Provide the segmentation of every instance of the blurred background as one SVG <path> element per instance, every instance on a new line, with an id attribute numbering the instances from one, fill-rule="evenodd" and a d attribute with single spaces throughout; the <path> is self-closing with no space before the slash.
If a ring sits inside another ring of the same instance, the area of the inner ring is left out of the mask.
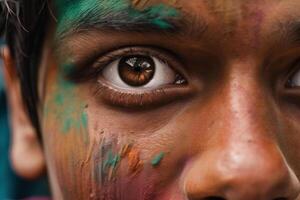
<path id="1" fill-rule="evenodd" d="M 48 186 L 47 177 L 42 177 L 41 179 L 33 181 L 28 181 L 23 179 L 15 174 L 12 169 L 10 165 L 9 158 L 9 143 L 10 139 L 9 126 L 9 115 L 7 106 L 6 101 L 4 84 L 3 77 L 3 63 L 0 57 L 0 154 L 0 200 L 13 199 L 25 199 L 33 197 L 45 196 L 49 196 L 49 191 Z M 2 47 L 5 45 L 3 40 L 0 37 L 0 46 Z"/>

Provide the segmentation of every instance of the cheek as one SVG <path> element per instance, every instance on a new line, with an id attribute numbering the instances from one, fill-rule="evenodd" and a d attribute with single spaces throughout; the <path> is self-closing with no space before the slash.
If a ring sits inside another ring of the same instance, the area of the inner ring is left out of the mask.
<path id="1" fill-rule="evenodd" d="M 89 132 L 91 144 L 90 145 L 90 167 L 93 186 L 91 195 L 94 196 L 104 195 L 105 199 L 109 193 L 111 199 L 120 199 L 125 196 L 129 199 L 154 199 L 156 195 L 173 183 L 178 181 L 180 173 L 186 158 L 184 148 L 182 134 L 175 122 L 171 122 L 173 117 L 178 111 L 174 105 L 164 110 L 150 111 L 145 114 L 131 113 L 110 108 L 93 99 L 89 103 Z"/>
<path id="2" fill-rule="evenodd" d="M 85 101 L 84 93 L 79 93 L 80 89 L 71 83 L 64 80 L 56 73 L 51 74 L 47 85 L 43 118 L 43 136 L 47 158 L 49 172 L 52 180 L 56 180 L 54 184 L 59 184 L 61 192 L 66 198 L 73 196 L 74 191 L 78 191 L 78 195 L 87 195 L 88 191 L 83 189 L 86 188 L 90 178 L 89 173 L 83 171 L 85 166 L 82 166 L 82 162 L 86 159 L 90 142 L 90 138 L 88 132 L 88 102 Z M 52 74 L 52 77 L 59 77 L 51 79 Z"/>
<path id="3" fill-rule="evenodd" d="M 74 85 L 59 78 L 50 78 L 60 76 L 51 72 L 47 86 L 43 122 L 43 135 L 52 185 L 58 185 L 61 195 L 68 199 L 77 198 L 84 199 L 88 197 L 94 198 L 99 197 L 117 199 L 122 196 L 128 196 L 132 195 L 132 199 L 139 199 L 152 198 L 162 189 L 166 187 L 177 179 L 184 161 L 184 148 L 182 134 L 172 119 L 178 112 L 177 106 L 166 107 L 165 110 L 150 111 L 145 114 L 130 113 L 116 110 L 106 106 L 93 97 L 93 92 L 89 90 L 90 86 L 84 85 Z"/>

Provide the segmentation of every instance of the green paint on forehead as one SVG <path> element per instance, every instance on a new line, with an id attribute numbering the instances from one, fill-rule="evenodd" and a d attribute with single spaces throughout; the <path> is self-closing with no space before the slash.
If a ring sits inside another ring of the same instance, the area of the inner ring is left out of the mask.
<path id="1" fill-rule="evenodd" d="M 117 29 L 123 26 L 127 26 L 145 24 L 151 25 L 163 29 L 168 29 L 173 27 L 169 21 L 173 18 L 178 16 L 179 14 L 178 10 L 170 6 L 163 4 L 159 4 L 148 7 L 142 10 L 134 9 L 129 0 L 55 0 L 58 21 L 57 30 L 57 35 L 59 35 L 70 30 L 73 30 L 83 26 L 83 27 L 90 26 L 115 28 Z"/>
<path id="2" fill-rule="evenodd" d="M 127 2 L 122 0 L 101 0 L 101 2 L 99 1 L 97 5 L 96 0 L 55 0 L 56 8 L 58 12 L 59 15 L 65 14 L 67 15 L 71 15 L 77 13 L 83 13 L 83 11 L 86 11 L 91 9 L 94 7 L 100 7 L 102 8 L 109 7 L 111 11 L 116 11 L 122 9 L 123 9 L 127 6 Z"/>

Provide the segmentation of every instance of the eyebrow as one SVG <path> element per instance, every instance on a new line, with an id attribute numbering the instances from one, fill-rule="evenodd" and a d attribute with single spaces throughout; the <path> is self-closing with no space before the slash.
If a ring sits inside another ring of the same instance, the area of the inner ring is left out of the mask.
<path id="1" fill-rule="evenodd" d="M 56 38 L 61 39 L 70 34 L 82 30 L 86 30 L 90 28 L 105 30 L 127 31 L 138 32 L 153 32 L 164 31 L 173 32 L 177 30 L 179 26 L 182 26 L 182 20 L 180 13 L 177 9 L 161 3 L 153 6 L 148 7 L 142 10 L 135 9 L 131 4 L 123 0 L 102 0 L 101 2 L 97 2 L 97 0 L 75 0 L 75 3 L 64 5 L 57 5 L 58 15 L 58 21 L 56 33 Z"/>

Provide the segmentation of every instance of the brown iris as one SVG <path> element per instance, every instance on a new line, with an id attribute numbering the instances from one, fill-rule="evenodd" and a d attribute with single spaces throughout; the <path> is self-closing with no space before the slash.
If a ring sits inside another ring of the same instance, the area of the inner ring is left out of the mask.
<path id="1" fill-rule="evenodd" d="M 154 75 L 155 71 L 155 65 L 154 61 L 151 57 L 147 56 L 144 56 L 138 55 L 136 56 L 130 56 L 124 57 L 119 61 L 118 68 L 119 74 L 122 80 L 127 84 L 131 86 L 137 87 L 145 85 L 151 81 Z"/>

